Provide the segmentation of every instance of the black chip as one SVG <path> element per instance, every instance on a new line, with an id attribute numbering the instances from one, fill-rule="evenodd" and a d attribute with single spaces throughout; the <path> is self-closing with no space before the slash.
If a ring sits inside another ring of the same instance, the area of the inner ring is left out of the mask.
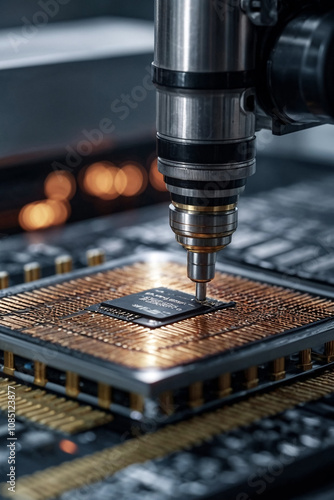
<path id="1" fill-rule="evenodd" d="M 220 310 L 229 307 L 234 306 L 235 302 L 226 303 L 211 299 L 208 299 L 202 303 L 198 302 L 192 295 L 182 292 L 160 287 L 134 294 L 110 301 L 105 302 L 88 307 L 87 310 L 114 317 L 121 320 L 130 322 L 153 328 L 171 324 L 175 322 L 196 316 Z"/>

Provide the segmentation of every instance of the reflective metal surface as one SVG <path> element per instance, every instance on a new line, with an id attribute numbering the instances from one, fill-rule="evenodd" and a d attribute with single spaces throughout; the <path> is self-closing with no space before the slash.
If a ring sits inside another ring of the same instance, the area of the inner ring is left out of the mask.
<path id="1" fill-rule="evenodd" d="M 252 138 L 254 134 L 255 120 L 255 113 L 247 112 L 242 109 L 242 99 L 243 91 L 213 91 L 171 90 L 159 89 L 157 93 L 157 127 L 160 136 L 171 137 L 175 140 L 198 141 L 222 141 Z"/>
<path id="2" fill-rule="evenodd" d="M 256 170 L 255 160 L 243 163 L 231 164 L 233 163 L 227 163 L 219 165 L 205 164 L 189 164 L 164 160 L 160 158 L 159 161 L 159 170 L 163 175 L 177 179 L 190 180 L 208 182 L 216 181 L 221 183 L 221 187 L 225 181 L 226 183 L 232 180 L 244 179 L 253 175 Z"/>
<path id="3" fill-rule="evenodd" d="M 242 78 L 246 71 L 254 70 L 254 27 L 238 4 L 218 8 L 217 2 L 198 0 L 156 0 L 155 47 L 154 65 L 157 85 L 157 112 L 158 168 L 165 177 L 167 188 L 171 194 L 170 224 L 178 242 L 188 250 L 188 276 L 192 281 L 205 282 L 214 279 L 216 253 L 231 242 L 232 235 L 237 227 L 237 204 L 239 195 L 245 190 L 245 180 L 255 172 L 255 152 L 253 148 L 255 123 L 254 89 Z M 219 85 L 210 83 L 211 74 L 218 79 Z M 201 297 L 205 295 L 202 289 L 195 293 Z M 197 77 L 209 72 L 207 79 Z M 202 265 L 197 265 L 200 257 Z"/>
<path id="4" fill-rule="evenodd" d="M 254 28 L 247 16 L 237 5 L 228 5 L 223 9 L 216 8 L 218 3 L 210 0 L 156 0 L 156 35 L 155 64 L 160 67 L 177 71 L 196 72 L 206 72 L 242 71 L 253 68 L 253 52 L 252 35 Z"/>

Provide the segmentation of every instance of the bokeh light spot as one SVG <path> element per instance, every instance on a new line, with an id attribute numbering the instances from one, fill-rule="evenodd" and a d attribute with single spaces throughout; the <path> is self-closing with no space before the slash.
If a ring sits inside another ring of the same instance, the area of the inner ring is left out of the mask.
<path id="1" fill-rule="evenodd" d="M 111 200 L 118 197 L 119 193 L 115 186 L 115 179 L 119 171 L 119 169 L 108 162 L 99 162 L 93 164 L 88 167 L 84 174 L 83 181 L 83 187 L 86 193 L 104 200 Z"/>
<path id="2" fill-rule="evenodd" d="M 73 175 L 68 172 L 64 171 L 56 171 L 49 174 L 45 180 L 44 185 L 44 191 L 47 198 L 60 201 L 63 200 L 68 200 L 72 199 L 76 191 L 76 183 Z"/>
<path id="3" fill-rule="evenodd" d="M 27 231 L 31 231 L 48 228 L 49 227 L 64 224 L 67 220 L 69 218 L 71 210 L 68 202 L 64 201 L 48 200 L 42 200 L 25 205 L 21 210 L 19 216 L 19 223 L 22 228 Z"/>
<path id="4" fill-rule="evenodd" d="M 59 442 L 59 447 L 64 453 L 71 454 L 75 454 L 78 452 L 78 448 L 77 444 L 72 441 L 64 439 Z"/>
<path id="5" fill-rule="evenodd" d="M 140 194 L 146 189 L 147 185 L 147 174 L 145 170 L 139 165 L 132 163 L 128 163 L 123 166 L 119 172 L 116 178 L 116 189 L 122 196 L 129 197 L 135 196 Z"/>

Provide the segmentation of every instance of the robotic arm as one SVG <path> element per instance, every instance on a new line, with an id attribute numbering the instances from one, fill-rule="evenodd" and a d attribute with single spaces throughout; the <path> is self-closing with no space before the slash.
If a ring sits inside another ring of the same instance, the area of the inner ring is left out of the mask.
<path id="1" fill-rule="evenodd" d="M 171 195 L 170 224 L 178 242 L 188 251 L 188 277 L 196 283 L 196 299 L 202 302 L 206 297 L 206 286 L 214 277 L 217 252 L 230 243 L 238 221 L 238 198 L 245 188 L 247 178 L 255 173 L 255 132 L 263 128 L 271 128 L 274 134 L 279 135 L 321 124 L 334 122 L 334 11 L 330 1 L 308 0 L 155 0 L 155 59 L 153 65 L 153 80 L 157 87 L 157 137 L 158 165 Z"/>

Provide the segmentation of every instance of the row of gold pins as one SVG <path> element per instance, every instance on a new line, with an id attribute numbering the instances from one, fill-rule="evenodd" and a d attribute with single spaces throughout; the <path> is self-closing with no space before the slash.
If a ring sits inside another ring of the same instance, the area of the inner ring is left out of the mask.
<path id="1" fill-rule="evenodd" d="M 189 341 L 198 339 L 201 334 L 201 318 L 195 318 L 179 324 L 171 325 L 154 332 L 154 339 L 159 336 L 158 341 L 154 343 L 153 348 L 149 353 L 153 355 L 156 361 L 163 367 L 171 363 L 175 364 L 187 361 L 189 356 L 197 359 L 204 356 L 244 344 L 277 333 L 278 329 L 282 330 L 296 326 L 300 326 L 318 318 L 318 312 L 314 317 L 312 314 L 297 323 L 293 317 L 285 318 L 277 318 L 273 321 L 269 318 L 265 318 L 261 323 L 257 322 L 256 329 L 251 325 L 246 326 L 249 319 L 248 311 L 243 311 L 244 323 L 239 325 L 238 335 L 230 336 L 229 327 L 236 331 L 234 311 L 226 311 L 224 315 L 224 327 L 222 331 L 221 316 L 217 313 L 216 318 L 203 318 L 203 328 L 207 327 L 205 322 L 210 319 L 210 326 L 217 326 L 217 332 L 213 341 L 184 345 Z M 105 344 L 114 342 L 115 336 L 112 331 L 113 324 L 117 331 L 121 328 L 119 323 L 108 320 L 108 326 L 103 330 L 94 326 L 98 319 L 94 318 L 93 326 L 90 322 L 88 329 L 87 316 L 79 318 L 77 332 L 73 328 L 74 318 L 69 326 L 71 331 L 78 334 L 71 339 L 65 332 L 65 342 L 71 342 L 71 347 L 76 348 L 80 342 L 80 349 L 90 349 L 92 344 L 85 346 L 85 340 L 79 337 L 86 336 L 95 337 L 95 331 L 98 340 L 103 340 L 104 344 L 100 346 L 103 352 L 106 348 Z M 148 344 L 147 339 L 148 331 L 151 337 L 151 331 L 128 324 L 126 332 L 126 338 L 117 340 L 121 347 L 127 346 L 117 353 L 120 361 L 126 362 L 131 347 L 138 353 L 141 349 L 145 351 Z M 317 300 L 309 296 L 305 297 L 300 294 L 283 290 L 284 300 L 288 300 L 291 293 L 295 295 L 299 307 L 316 303 L 320 306 L 325 299 Z M 25 314 L 24 319 L 15 317 L 4 319 L 1 323 L 12 328 L 18 327 L 22 329 L 29 325 L 29 321 L 34 321 L 33 317 L 27 318 Z M 81 293 L 81 284 L 78 289 L 78 279 L 67 283 L 60 284 L 57 290 L 67 295 Z M 246 294 L 257 287 L 269 286 L 242 282 L 233 277 L 230 282 L 236 281 L 238 290 L 246 288 Z M 61 332 L 59 325 L 65 331 L 65 326 L 56 324 L 57 333 L 51 335 L 56 342 Z M 173 337 L 176 341 L 173 349 L 162 351 L 163 347 L 169 347 L 169 342 Z M 21 303 L 27 305 L 33 297 L 29 296 Z M 103 275 L 99 272 L 98 279 L 104 282 Z M 37 290 L 35 295 L 39 295 L 44 292 Z M 98 347 L 95 343 L 93 347 L 95 353 Z M 92 278 L 92 282 L 97 283 L 96 278 Z M 77 303 L 75 307 L 81 307 L 81 303 Z M 252 301 L 249 309 L 252 313 Z M 50 321 L 54 323 L 54 319 L 50 316 Z M 328 314 L 325 307 L 324 315 Z M 69 305 L 67 300 L 66 304 L 65 309 Z M 72 312 L 70 308 L 65 311 Z M 118 279 L 116 285 L 120 285 Z M 14 296 L 11 300 L 17 300 Z M 178 341 L 176 335 L 180 336 Z"/>
<path id="2" fill-rule="evenodd" d="M 189 386 L 188 397 L 190 407 L 194 408 L 202 406 L 204 402 L 204 386 L 203 382 L 197 382 Z M 275 360 L 270 363 L 270 379 L 273 381 L 279 381 L 285 379 L 286 375 L 285 366 L 286 361 L 284 356 Z M 218 378 L 218 392 L 217 396 L 221 399 L 227 397 L 233 392 L 232 383 L 232 377 L 231 373 L 225 373 Z M 257 365 L 244 370 L 244 388 L 249 390 L 257 387 L 259 383 L 258 370 Z M 313 366 L 311 349 L 306 349 L 299 352 L 299 360 L 297 367 L 303 372 L 311 370 Z M 167 391 L 160 395 L 160 405 L 163 411 L 168 414 L 172 414 L 174 407 L 174 399 L 172 391 Z M 328 364 L 334 361 L 334 340 L 325 344 L 324 354 L 321 359 Z"/>
<path id="3" fill-rule="evenodd" d="M 265 284 L 253 283 L 253 289 L 255 290 L 261 288 L 261 293 L 266 288 L 271 290 L 275 292 L 273 299 L 278 294 L 282 294 L 284 291 L 284 299 L 287 306 L 289 302 L 289 297 L 293 302 L 299 295 L 299 305 L 302 305 L 300 301 L 311 301 L 314 305 L 315 298 L 304 294 L 304 300 L 299 293 L 289 290 L 285 290 L 280 288 L 274 287 L 269 286 Z M 239 285 L 239 291 L 236 287 L 236 283 L 239 281 L 234 277 L 229 277 L 232 278 L 231 284 L 233 284 L 233 289 L 229 290 L 229 292 L 240 293 L 246 290 L 247 294 L 252 293 L 252 288 L 251 283 L 244 279 Z M 143 274 L 143 272 L 137 273 L 136 269 L 132 269 L 133 273 L 131 276 L 131 285 L 135 286 L 133 283 L 134 279 L 133 278 L 134 276 L 140 278 Z M 319 299 L 319 306 L 322 302 L 326 302 L 326 299 Z M 124 283 L 124 273 L 126 272 L 126 268 L 122 270 L 123 281 Z M 115 277 L 117 278 L 117 270 L 114 270 Z M 226 284 L 224 281 L 225 288 L 228 287 L 228 281 Z M 142 286 L 138 286 L 138 291 L 142 289 Z M 131 266 L 134 268 L 136 266 Z"/>
<path id="4" fill-rule="evenodd" d="M 247 316 L 245 313 L 243 321 L 238 324 L 232 312 L 226 310 L 225 314 L 218 312 L 213 315 L 207 315 L 202 318 L 191 318 L 185 321 L 164 327 L 154 331 L 154 338 L 159 341 L 159 348 L 165 346 L 176 345 L 184 346 L 190 341 L 195 340 L 205 335 L 205 338 L 218 338 L 218 335 L 223 336 L 228 335 L 231 330 L 239 329 L 238 338 L 245 336 L 245 340 L 257 340 L 269 336 L 266 332 L 265 328 L 275 329 L 276 333 L 280 324 L 274 323 L 268 320 L 255 323 L 259 327 L 260 331 L 255 330 L 247 325 Z M 72 320 L 71 328 L 75 328 L 77 322 L 80 329 L 83 325 L 80 323 L 89 321 L 89 327 L 90 331 L 96 331 L 107 341 L 109 331 L 116 327 L 116 323 L 109 320 L 102 315 L 93 315 L 84 318 L 78 317 Z M 132 343 L 134 343 L 137 351 L 140 347 L 142 341 L 144 343 L 142 347 L 145 347 L 145 341 L 150 330 L 136 327 L 122 323 L 126 329 L 127 327 L 126 344 L 129 345 L 129 339 L 133 338 Z M 209 320 L 213 333 L 209 335 L 204 331 L 206 324 Z M 288 328 L 294 326 L 293 322 L 293 318 L 289 319 Z M 106 328 L 101 332 L 100 325 Z M 113 341 L 114 336 L 109 340 Z M 282 325 L 282 331 L 285 325 Z M 206 347 L 202 345 L 198 347 Z M 237 339 L 231 339 L 232 341 Z"/>
<path id="5" fill-rule="evenodd" d="M 72 398 L 77 398 L 80 392 L 80 376 L 77 374 L 67 370 L 66 375 L 65 389 L 66 395 Z M 109 410 L 112 400 L 112 389 L 109 385 L 99 382 L 97 385 L 98 406 L 104 409 Z M 34 384 L 40 387 L 44 387 L 47 383 L 47 374 L 46 372 L 47 368 L 46 364 L 38 361 L 34 361 Z M 7 375 L 13 376 L 15 371 L 15 362 L 14 353 L 5 350 L 4 355 L 4 367 L 3 372 Z M 130 409 L 143 413 L 144 409 L 144 399 L 141 395 L 134 393 L 130 393 Z"/>
<path id="6" fill-rule="evenodd" d="M 48 393 L 44 390 L 40 389 L 35 389 L 18 383 L 12 380 L 0 378 L 0 410 L 6 411 L 8 403 L 8 385 L 15 391 L 15 410 L 17 416 L 52 429 L 70 434 L 90 429 L 107 423 L 112 420 L 112 415 L 99 410 L 95 410 L 90 406 L 86 405 L 82 405 L 74 401 Z"/>
<path id="7" fill-rule="evenodd" d="M 226 331 L 219 331 L 211 337 L 202 337 L 205 341 L 195 342 L 202 339 L 201 330 L 196 332 L 196 324 L 201 328 L 201 323 L 191 319 L 176 325 L 165 327 L 151 333 L 149 329 L 115 320 L 111 321 L 107 318 L 87 314 L 72 319 L 67 323 L 63 322 L 53 326 L 49 326 L 42 329 L 32 329 L 27 332 L 35 336 L 43 336 L 43 339 L 77 350 L 89 353 L 109 359 L 129 366 L 133 361 L 138 368 L 149 357 L 158 367 L 172 366 L 197 359 L 201 359 L 205 356 L 225 351 L 230 348 L 241 346 L 256 340 L 260 340 L 266 335 L 260 335 L 257 328 L 247 332 L 247 327 L 232 328 L 235 334 L 231 336 L 231 330 Z M 308 365 L 306 349 L 300 363 L 306 370 Z M 219 318 L 205 318 L 204 328 L 209 320 L 211 327 L 217 320 L 219 323 Z M 193 320 L 195 332 L 191 335 Z M 225 317 L 223 322 L 228 322 Z"/>
<path id="8" fill-rule="evenodd" d="M 210 326 L 217 326 L 217 333 L 213 334 L 216 337 L 217 343 L 220 339 L 216 336 L 220 335 L 221 339 L 225 341 L 230 328 L 236 329 L 238 327 L 242 330 L 234 340 L 242 343 L 263 338 L 276 333 L 278 328 L 282 331 L 289 329 L 307 324 L 318 319 L 318 314 L 314 316 L 310 314 L 301 321 L 296 321 L 295 317 L 291 315 L 285 318 L 258 318 L 256 324 L 257 326 L 256 331 L 251 325 L 247 324 L 247 314 L 243 311 L 243 316 L 239 317 L 240 325 L 235 323 L 238 319 L 233 311 L 225 311 L 224 318 L 224 329 L 222 330 L 221 316 L 218 312 L 215 317 L 208 315 L 206 319 L 210 319 Z M 178 334 L 180 334 L 180 346 L 190 340 L 196 340 L 201 333 L 198 328 L 201 328 L 201 319 L 194 318 L 183 322 L 159 329 L 159 331 L 154 333 L 155 337 L 159 335 L 159 348 L 164 347 L 163 342 L 169 347 L 170 339 L 176 339 Z M 111 339 L 109 334 L 114 325 L 120 327 L 108 319 L 107 327 L 103 333 L 99 329 L 97 323 L 100 321 L 96 315 L 90 320 L 90 329 L 88 333 L 91 337 L 91 330 L 95 324 L 95 329 L 100 335 L 104 336 L 104 341 L 113 343 L 114 335 Z M 135 343 L 136 350 L 140 349 L 141 336 L 145 347 L 147 332 L 143 328 L 137 329 L 139 337 L 133 338 L 132 343 Z M 126 339 L 126 345 L 132 332 L 136 332 L 132 325 L 128 325 L 128 329 Z M 83 318 L 80 317 L 72 322 L 78 321 L 78 327 L 81 328 L 80 322 L 87 323 L 87 317 Z M 209 348 L 209 345 L 201 345 L 196 348 L 201 349 Z M 328 317 L 327 311 L 323 311 L 323 317 Z M 71 324 L 71 328 L 76 325 Z M 196 349 L 193 345 L 191 349 Z M 204 351 L 203 354 L 208 354 Z"/>
<path id="9" fill-rule="evenodd" d="M 89 275 L 85 277 L 45 287 L 31 291 L 25 291 L 13 296 L 3 297 L 1 300 L 1 314 L 13 314 L 22 309 L 28 309 L 34 307 L 38 308 L 47 304 L 55 305 L 67 304 L 72 299 L 77 299 L 78 295 L 85 297 L 89 301 L 86 303 L 91 304 L 95 299 L 98 303 L 99 296 L 104 292 L 104 301 L 107 291 L 110 295 L 111 281 L 108 272 Z M 117 296 L 121 296 L 112 286 L 113 294 Z M 118 282 L 117 286 L 121 286 Z"/>
<path id="10" fill-rule="evenodd" d="M 328 371 L 314 378 L 284 386 L 264 394 L 254 396 L 246 400 L 174 425 L 170 425 L 153 433 L 143 435 L 116 446 L 72 461 L 70 467 L 65 463 L 19 479 L 16 485 L 16 495 L 27 500 L 45 500 L 59 496 L 67 491 L 100 481 L 122 469 L 132 464 L 139 463 L 165 456 L 202 443 L 208 441 L 214 436 L 242 426 L 247 426 L 258 420 L 275 415 L 300 404 L 316 400 L 334 391 L 334 374 Z M 2 491 L 5 498 L 10 496 L 4 483 Z"/>
<path id="11" fill-rule="evenodd" d="M 224 289 L 229 294 L 241 294 L 245 297 L 252 295 L 253 291 L 257 291 L 262 295 L 265 290 L 274 304 L 278 301 L 278 295 L 281 301 L 284 299 L 284 306 L 289 307 L 291 302 L 295 305 L 297 300 L 299 308 L 304 307 L 312 309 L 325 305 L 325 306 L 333 303 L 325 299 L 320 299 L 306 294 L 302 294 L 297 292 L 265 284 L 256 283 L 243 279 L 224 275 Z M 142 283 L 142 277 L 154 279 L 154 273 L 148 272 L 149 264 L 139 264 L 118 270 L 112 270 L 113 282 L 123 284 L 127 282 L 126 277 L 130 278 L 131 292 L 143 290 L 143 286 L 138 284 L 137 288 L 135 282 Z M 164 269 L 164 265 L 161 265 L 161 270 L 157 274 L 158 277 L 164 280 L 164 284 L 171 284 L 175 283 L 179 289 L 180 283 L 180 279 L 176 280 L 171 279 L 171 269 L 174 266 L 171 264 L 168 268 L 168 274 Z M 216 281 L 213 286 L 213 290 L 220 288 L 220 284 L 221 280 L 219 274 Z M 121 271 L 121 276 L 118 275 Z"/>
<path id="12" fill-rule="evenodd" d="M 201 407 L 204 402 L 204 387 L 203 382 L 199 381 L 190 385 L 188 389 L 188 403 L 191 408 Z M 79 375 L 67 370 L 65 387 L 66 393 L 69 397 L 77 398 L 80 392 L 80 379 Z M 109 385 L 99 382 L 97 387 L 98 405 L 102 408 L 109 409 L 112 402 L 112 389 Z M 218 377 L 218 383 L 217 398 L 221 399 L 230 395 L 233 391 L 231 373 L 225 373 Z M 286 375 L 285 368 L 285 358 L 279 358 L 270 363 L 270 380 L 277 381 L 284 379 Z M 249 390 L 257 387 L 259 382 L 257 365 L 244 370 L 244 387 Z M 34 363 L 34 384 L 43 387 L 47 384 L 46 364 L 36 361 Z M 167 414 L 173 413 L 174 409 L 174 397 L 172 391 L 168 391 L 160 395 L 160 405 L 163 411 Z M 301 371 L 307 371 L 312 369 L 312 353 L 311 349 L 306 349 L 300 352 L 298 366 Z M 141 395 L 134 393 L 130 393 L 130 409 L 143 413 L 144 409 L 144 399 Z M 14 363 L 14 354 L 5 350 L 4 357 L 4 373 L 8 375 L 13 375 L 15 370 Z M 334 360 L 334 341 L 325 344 L 324 355 L 326 362 L 329 363 Z"/>
<path id="13" fill-rule="evenodd" d="M 24 274 L 25 282 L 27 283 L 35 281 L 41 278 L 41 268 L 39 262 L 32 262 L 24 265 Z M 56 274 L 63 274 L 67 273 L 71 271 L 73 266 L 73 261 L 71 256 L 67 255 L 63 255 L 55 258 L 55 268 Z M 87 264 L 89 266 L 96 266 L 104 263 L 105 259 L 105 254 L 103 250 L 99 249 L 91 249 L 86 252 Z M 9 287 L 9 273 L 3 270 L 0 274 L 0 289 L 5 289 Z"/>
<path id="14" fill-rule="evenodd" d="M 228 276 L 224 285 L 224 292 L 233 300 L 242 297 L 243 302 L 248 298 L 252 299 L 250 305 L 250 310 L 254 309 L 254 304 L 261 296 L 263 300 L 264 291 L 267 291 L 264 298 L 270 297 L 270 303 L 276 304 L 277 301 L 284 302 L 284 308 L 290 309 L 289 301 L 293 303 L 299 310 L 299 316 L 302 310 L 307 309 L 307 314 L 314 314 L 316 318 L 319 308 L 328 309 L 332 302 L 322 299 L 318 299 L 305 294 L 303 295 L 293 291 L 270 286 L 265 284 L 253 283 L 246 280 L 239 280 L 235 277 Z M 118 276 L 120 270 L 114 270 L 110 271 L 113 277 L 112 282 L 116 288 L 127 282 L 126 277 L 127 268 L 122 270 L 122 276 Z M 144 286 L 136 286 L 135 282 L 141 282 L 140 278 L 142 272 L 138 273 L 136 269 L 132 269 L 133 273 L 131 277 L 131 283 L 127 286 L 131 286 L 130 293 L 141 290 Z M 67 293 L 73 292 L 75 294 L 79 285 L 80 280 L 63 284 L 62 289 L 66 287 Z M 92 286 L 94 282 L 100 282 L 104 281 L 107 287 L 108 279 L 103 281 L 103 275 L 99 274 L 96 278 L 89 278 Z M 168 286 L 173 286 L 173 279 L 164 276 L 164 285 Z M 41 291 L 35 291 L 33 295 L 40 295 Z M 49 291 L 57 287 L 48 287 Z M 10 301 L 17 298 L 15 296 L 13 299 L 9 298 Z M 213 289 L 217 289 L 217 283 Z M 308 317 L 309 323 L 312 318 Z M 29 300 L 34 298 L 29 296 Z M 217 280 L 218 285 L 220 280 Z"/>

